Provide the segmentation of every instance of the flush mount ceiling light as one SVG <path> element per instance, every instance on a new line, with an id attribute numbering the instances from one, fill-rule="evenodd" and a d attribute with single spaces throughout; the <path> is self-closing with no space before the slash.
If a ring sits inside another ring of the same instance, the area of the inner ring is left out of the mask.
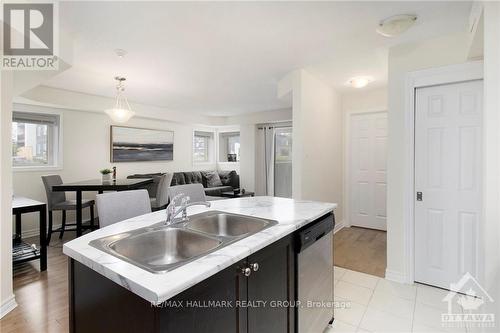
<path id="1" fill-rule="evenodd" d="M 130 106 L 124 94 L 125 87 L 124 86 L 125 77 L 117 76 L 114 79 L 118 82 L 116 88 L 117 92 L 116 97 L 115 104 L 114 108 L 108 109 L 104 111 L 107 113 L 113 121 L 120 123 L 126 122 L 135 115 L 135 112 L 131 110 Z"/>
<path id="2" fill-rule="evenodd" d="M 123 49 L 115 49 L 114 51 L 116 55 L 120 58 L 124 58 L 127 53 L 127 51 Z"/>
<path id="3" fill-rule="evenodd" d="M 354 88 L 362 88 L 375 80 L 371 77 L 367 76 L 357 76 L 359 77 L 355 77 L 349 80 L 347 84 Z"/>
<path id="4" fill-rule="evenodd" d="M 389 17 L 385 19 L 380 22 L 378 27 L 377 27 L 376 31 L 383 36 L 388 37 L 393 37 L 401 34 L 406 31 L 415 23 L 417 19 L 417 15 L 406 14 L 401 15 L 397 15 Z"/>

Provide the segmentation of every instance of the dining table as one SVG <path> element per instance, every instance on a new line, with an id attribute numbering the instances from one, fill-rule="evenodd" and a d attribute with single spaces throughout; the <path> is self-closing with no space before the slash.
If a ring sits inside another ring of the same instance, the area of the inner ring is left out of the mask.
<path id="1" fill-rule="evenodd" d="M 117 179 L 106 181 L 99 179 L 94 179 L 60 184 L 52 186 L 52 190 L 58 192 L 76 192 L 76 236 L 80 237 L 85 229 L 94 228 L 91 226 L 83 226 L 82 215 L 82 192 L 95 192 L 102 193 L 106 191 L 121 191 L 138 189 L 144 187 L 144 186 L 153 182 L 153 178 L 130 179 Z"/>

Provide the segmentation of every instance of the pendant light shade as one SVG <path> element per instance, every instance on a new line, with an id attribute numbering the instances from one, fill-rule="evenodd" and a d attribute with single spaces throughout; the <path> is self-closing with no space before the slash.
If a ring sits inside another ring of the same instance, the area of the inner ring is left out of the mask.
<path id="1" fill-rule="evenodd" d="M 115 105 L 113 108 L 105 110 L 105 111 L 114 122 L 120 123 L 124 123 L 128 121 L 132 117 L 135 115 L 135 112 L 131 110 L 131 108 L 124 94 L 125 87 L 123 82 L 127 79 L 123 77 L 118 76 L 114 78 L 119 82 L 116 87 L 117 91 Z"/>

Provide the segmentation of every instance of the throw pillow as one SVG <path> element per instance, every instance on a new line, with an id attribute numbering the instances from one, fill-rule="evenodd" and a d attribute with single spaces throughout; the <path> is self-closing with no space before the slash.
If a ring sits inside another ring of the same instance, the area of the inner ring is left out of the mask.
<path id="1" fill-rule="evenodd" d="M 237 174 L 235 170 L 230 170 L 232 171 L 221 171 L 219 172 L 219 176 L 224 187 L 225 186 L 232 186 L 233 182 L 233 179 Z"/>
<path id="2" fill-rule="evenodd" d="M 203 171 L 202 174 L 206 181 L 207 188 L 223 186 L 221 180 L 217 171 Z"/>

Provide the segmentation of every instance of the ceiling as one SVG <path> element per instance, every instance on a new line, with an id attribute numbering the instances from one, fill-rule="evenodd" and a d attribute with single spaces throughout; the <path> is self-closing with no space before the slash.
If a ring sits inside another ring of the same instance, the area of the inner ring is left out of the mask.
<path id="1" fill-rule="evenodd" d="M 467 2 L 60 2 L 60 28 L 72 37 L 74 44 L 74 62 L 70 69 L 50 79 L 45 85 L 90 94 L 113 97 L 115 84 L 113 77 L 118 74 L 127 76 L 126 94 L 131 101 L 199 114 L 225 116 L 287 107 L 290 101 L 279 101 L 276 96 L 277 82 L 292 69 L 304 68 L 321 77 L 340 92 L 351 90 L 344 83 L 351 77 L 357 75 L 372 75 L 376 80 L 370 87 L 386 85 L 387 76 L 387 53 L 390 46 L 401 43 L 426 39 L 439 35 L 465 31 L 471 3 Z M 380 36 L 374 30 L 382 18 L 401 13 L 418 14 L 418 24 L 401 36 L 391 39 Z M 129 51 L 124 59 L 119 59 L 113 52 L 117 47 Z"/>

